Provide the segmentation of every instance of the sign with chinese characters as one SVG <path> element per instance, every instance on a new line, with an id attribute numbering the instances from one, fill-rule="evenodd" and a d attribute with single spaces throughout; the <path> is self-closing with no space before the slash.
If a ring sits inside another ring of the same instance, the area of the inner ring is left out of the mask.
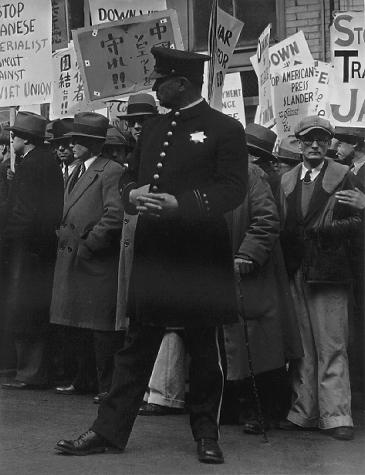
<path id="1" fill-rule="evenodd" d="M 263 126 L 269 127 L 274 124 L 274 118 L 272 100 L 271 92 L 270 71 L 269 49 L 270 41 L 271 24 L 269 24 L 260 36 L 258 40 L 257 53 L 256 52 L 257 60 L 257 66 L 256 73 L 258 78 L 259 100 L 259 110 L 258 123 Z"/>
<path id="2" fill-rule="evenodd" d="M 52 51 L 65 48 L 68 46 L 69 39 L 68 37 L 69 33 L 68 28 L 68 17 L 67 0 L 52 0 Z"/>
<path id="3" fill-rule="evenodd" d="M 244 103 L 243 98 L 241 77 L 239 72 L 235 73 L 226 74 L 224 82 L 222 98 L 222 112 L 240 121 L 244 127 L 246 126 L 245 111 Z"/>
<path id="4" fill-rule="evenodd" d="M 54 53 L 52 58 L 54 78 L 54 95 L 53 100 L 50 106 L 50 116 L 51 120 L 56 118 L 73 117 L 75 113 L 87 110 L 87 106 L 84 94 L 84 90 L 83 83 L 79 69 L 75 52 L 74 47 L 70 47 Z"/>
<path id="5" fill-rule="evenodd" d="M 52 70 L 51 66 L 52 18 L 52 9 L 50 0 L 24 1 L 0 0 L 0 106 L 12 106 L 52 102 Z"/>
<path id="6" fill-rule="evenodd" d="M 280 139 L 294 134 L 294 130 L 297 123 L 306 116 L 311 115 L 315 115 L 328 116 L 328 85 L 330 73 L 330 67 L 327 63 L 311 61 L 305 64 L 300 64 L 283 69 L 281 72 L 276 72 L 271 78 L 273 90 L 274 108 L 276 120 L 276 130 L 277 134 Z"/>
<path id="7" fill-rule="evenodd" d="M 350 11 L 346 12 L 340 12 L 335 15 L 334 20 L 330 29 L 332 61 L 334 66 L 333 76 L 330 82 L 330 87 L 331 95 L 330 99 L 332 116 L 331 120 L 334 126 L 360 127 L 364 127 L 365 111 L 365 46 L 364 23 L 364 12 L 359 12 Z"/>
<path id="8" fill-rule="evenodd" d="M 89 0 L 91 19 L 93 25 L 108 22 L 122 20 L 135 17 L 139 15 L 143 15 L 152 13 L 158 11 L 166 10 L 166 0 Z"/>
<path id="9" fill-rule="evenodd" d="M 224 79 L 233 55 L 234 50 L 244 24 L 241 21 L 225 12 L 217 6 L 215 29 L 208 34 L 216 36 L 213 41 L 214 47 L 210 53 L 212 57 L 210 62 L 209 81 L 208 92 L 209 104 L 214 108 L 218 110 L 222 110 L 222 92 L 224 83 Z"/>
<path id="10" fill-rule="evenodd" d="M 90 101 L 103 100 L 151 88 L 154 82 L 149 79 L 154 67 L 154 58 L 150 51 L 152 46 L 158 46 L 170 48 L 183 49 L 183 45 L 176 12 L 171 9 L 164 12 L 154 13 L 148 16 L 141 16 L 128 20 L 120 21 L 74 30 L 73 35 L 78 61 L 85 87 L 86 98 Z"/>

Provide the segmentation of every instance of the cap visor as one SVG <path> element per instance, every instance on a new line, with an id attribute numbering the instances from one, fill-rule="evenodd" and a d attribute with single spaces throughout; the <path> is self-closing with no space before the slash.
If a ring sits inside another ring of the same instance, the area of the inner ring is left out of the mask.
<path id="1" fill-rule="evenodd" d="M 314 127 L 310 127 L 298 133 L 297 136 L 301 137 L 305 135 L 314 130 L 322 130 L 327 133 L 331 138 L 333 135 L 328 129 L 320 126 L 312 126 Z"/>

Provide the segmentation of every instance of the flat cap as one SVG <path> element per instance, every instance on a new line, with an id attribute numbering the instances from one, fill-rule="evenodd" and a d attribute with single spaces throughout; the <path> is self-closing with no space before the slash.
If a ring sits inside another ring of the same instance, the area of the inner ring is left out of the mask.
<path id="1" fill-rule="evenodd" d="M 162 47 L 157 47 L 155 46 L 150 49 L 155 59 L 154 71 L 150 74 L 150 79 L 157 79 L 172 76 L 182 76 L 186 77 L 193 82 L 202 81 L 204 70 L 204 62 L 210 59 L 210 56 L 192 52 Z"/>
<path id="2" fill-rule="evenodd" d="M 325 132 L 332 137 L 334 136 L 334 128 L 328 120 L 324 118 L 317 115 L 311 115 L 313 116 L 308 116 L 302 119 L 296 126 L 294 131 L 296 138 L 300 138 L 313 130 L 321 130 Z"/>

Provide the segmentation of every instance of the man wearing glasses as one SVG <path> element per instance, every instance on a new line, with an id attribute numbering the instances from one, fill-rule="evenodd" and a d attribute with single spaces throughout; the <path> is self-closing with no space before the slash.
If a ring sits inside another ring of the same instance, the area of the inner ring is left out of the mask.
<path id="1" fill-rule="evenodd" d="M 329 121 L 317 116 L 308 116 L 297 124 L 295 131 L 303 161 L 282 177 L 284 228 L 282 234 L 282 242 L 291 284 L 291 289 L 296 308 L 305 356 L 297 361 L 293 369 L 293 399 L 286 423 L 282 424 L 282 429 L 321 429 L 333 438 L 350 441 L 353 437 L 353 425 L 351 413 L 351 397 L 347 351 L 348 315 L 348 291 L 351 278 L 347 251 L 349 242 L 360 230 L 361 220 L 357 212 L 347 205 L 338 202 L 335 195 L 340 189 L 354 189 L 353 177 L 348 167 L 325 158 L 334 130 Z"/>

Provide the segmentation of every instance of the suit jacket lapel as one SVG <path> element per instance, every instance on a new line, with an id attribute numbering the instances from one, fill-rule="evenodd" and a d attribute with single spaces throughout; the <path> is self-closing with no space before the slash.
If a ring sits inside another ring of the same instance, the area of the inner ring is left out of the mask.
<path id="1" fill-rule="evenodd" d="M 69 192 L 69 186 L 73 178 L 69 178 L 65 192 L 64 214 L 64 218 L 66 217 L 70 209 L 80 198 L 91 185 L 97 178 L 99 174 L 104 168 L 106 164 L 109 160 L 103 157 L 98 157 L 90 166 L 80 178 L 75 185 L 71 192 Z M 77 173 L 77 168 L 73 171 Z"/>
<path id="2" fill-rule="evenodd" d="M 324 162 L 322 169 L 315 183 L 313 192 L 311 197 L 306 216 L 304 218 L 304 223 L 307 224 L 316 214 L 318 212 L 322 210 L 328 200 L 329 193 L 323 189 L 322 185 L 324 176 L 329 162 Z"/>

